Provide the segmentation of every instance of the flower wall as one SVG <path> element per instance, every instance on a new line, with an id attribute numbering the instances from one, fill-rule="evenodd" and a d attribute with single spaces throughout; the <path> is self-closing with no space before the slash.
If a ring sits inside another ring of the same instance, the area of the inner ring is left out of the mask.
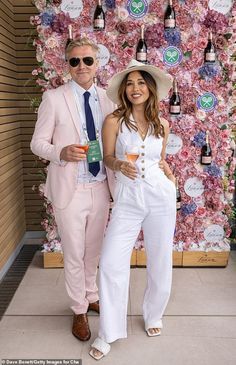
<path id="1" fill-rule="evenodd" d="M 105 89 L 108 81 L 113 74 L 123 69 L 136 54 L 136 46 L 139 38 L 141 25 L 145 24 L 145 36 L 148 49 L 148 62 L 165 70 L 176 77 L 181 98 L 182 113 L 178 116 L 169 116 L 169 98 L 161 102 L 161 115 L 170 122 L 171 132 L 167 148 L 167 160 L 178 178 L 182 201 L 182 208 L 177 214 L 177 221 L 174 245 L 173 250 L 229 250 L 228 238 L 230 234 L 229 218 L 232 213 L 232 201 L 234 186 L 235 159 L 232 152 L 231 130 L 234 122 L 236 109 L 234 105 L 236 99 L 235 80 L 236 38 L 236 3 L 229 0 L 219 1 L 218 10 L 213 1 L 199 0 L 173 0 L 177 27 L 173 30 L 164 30 L 163 20 L 167 2 L 162 0 L 139 1 L 107 0 L 102 2 L 106 17 L 106 31 L 93 31 L 93 15 L 97 4 L 95 0 L 34 0 L 40 14 L 31 17 L 30 22 L 36 27 L 37 35 L 34 41 L 37 54 L 38 67 L 32 72 L 38 85 L 43 91 L 63 84 L 70 78 L 64 56 L 64 50 L 68 35 L 68 25 L 72 25 L 74 37 L 87 36 L 100 46 L 100 66 L 97 76 L 97 84 Z M 45 200 L 46 215 L 41 224 L 47 233 L 44 251 L 60 250 L 51 204 Z M 200 155 L 207 129 L 210 133 L 210 141 L 213 157 L 211 166 L 203 167 L 200 163 Z M 216 48 L 217 60 L 213 65 L 204 64 L 204 50 L 206 46 L 209 28 L 213 34 L 213 42 Z M 136 247 L 144 245 L 141 233 Z M 43 196 L 44 181 L 37 189 Z"/>

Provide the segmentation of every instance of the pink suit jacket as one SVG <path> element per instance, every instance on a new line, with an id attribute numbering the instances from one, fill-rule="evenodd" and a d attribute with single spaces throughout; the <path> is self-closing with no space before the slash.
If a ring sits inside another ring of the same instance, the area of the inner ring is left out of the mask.
<path id="1" fill-rule="evenodd" d="M 38 117 L 30 146 L 33 153 L 45 159 L 50 161 L 45 188 L 45 195 L 58 209 L 63 209 L 68 205 L 72 198 L 76 189 L 78 168 L 77 162 L 67 162 L 61 165 L 60 156 L 62 148 L 68 145 L 79 143 L 79 131 L 78 120 L 79 116 L 70 82 L 55 89 L 49 90 L 44 93 L 38 112 Z M 108 99 L 105 90 L 97 87 L 97 92 L 100 104 L 103 115 L 103 119 L 115 109 L 115 105 Z M 111 194 L 113 195 L 114 185 L 114 175 L 112 171 L 107 169 L 108 182 Z"/>

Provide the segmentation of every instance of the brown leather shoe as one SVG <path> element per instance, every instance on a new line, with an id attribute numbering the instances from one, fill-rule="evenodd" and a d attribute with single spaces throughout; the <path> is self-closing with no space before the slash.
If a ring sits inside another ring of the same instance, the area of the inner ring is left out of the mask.
<path id="1" fill-rule="evenodd" d="M 74 314 L 73 320 L 72 333 L 75 337 L 82 341 L 86 341 L 90 339 L 91 335 L 90 328 L 89 330 L 89 325 L 88 320 L 86 312 L 85 314 Z"/>
<path id="2" fill-rule="evenodd" d="M 88 310 L 89 311 L 91 310 L 97 312 L 99 315 L 100 311 L 99 306 L 99 301 L 97 301 L 93 303 L 89 303 Z"/>

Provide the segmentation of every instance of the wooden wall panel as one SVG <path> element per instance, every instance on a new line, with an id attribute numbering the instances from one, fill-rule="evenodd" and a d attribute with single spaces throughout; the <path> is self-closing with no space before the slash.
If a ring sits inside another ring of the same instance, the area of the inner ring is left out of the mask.
<path id="1" fill-rule="evenodd" d="M 39 178 L 37 174 L 38 167 L 36 167 L 36 158 L 31 152 L 29 147 L 36 120 L 36 114 L 30 107 L 30 98 L 40 96 L 41 94 L 36 86 L 31 73 L 37 64 L 35 54 L 35 50 L 32 46 L 32 35 L 35 31 L 35 27 L 31 26 L 29 21 L 31 15 L 36 14 L 37 10 L 30 0 L 21 0 L 17 1 L 13 1 L 14 7 L 15 45 L 16 43 L 16 60 L 18 75 L 18 107 L 20 115 L 19 119 L 21 126 L 21 143 L 22 153 L 23 175 L 25 199 L 26 230 L 43 230 L 40 224 L 41 220 L 41 212 L 43 209 L 43 200 L 31 189 L 34 184 L 39 184 Z M 29 191 L 31 192 L 29 196 Z"/>
<path id="2" fill-rule="evenodd" d="M 21 139 L 21 123 L 19 119 L 18 96 L 17 91 L 18 87 L 17 82 L 17 67 L 14 19 L 14 9 L 12 1 L 2 0 L 0 11 L 0 41 L 1 45 L 0 60 L 0 270 L 19 243 L 25 231 L 24 187 L 23 182 Z"/>
<path id="3" fill-rule="evenodd" d="M 41 218 L 40 212 L 43 204 L 42 199 L 32 191 L 32 184 L 39 184 L 39 178 L 36 174 L 37 170 L 34 157 L 30 151 L 29 145 L 36 118 L 36 114 L 30 109 L 29 95 L 36 96 L 40 94 L 36 88 L 31 73 L 36 64 L 35 51 L 30 45 L 29 38 L 35 30 L 30 26 L 29 19 L 31 15 L 38 12 L 30 0 L 1 0 L 0 15 L 0 132 L 0 269 L 2 268 L 19 243 L 26 230 L 41 230 L 40 222 Z"/>

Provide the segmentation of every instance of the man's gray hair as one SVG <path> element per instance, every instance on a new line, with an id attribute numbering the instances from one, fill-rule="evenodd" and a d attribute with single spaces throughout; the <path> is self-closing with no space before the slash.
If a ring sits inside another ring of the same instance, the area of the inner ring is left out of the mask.
<path id="1" fill-rule="evenodd" d="M 65 56 L 67 61 L 68 59 L 68 57 L 70 53 L 74 48 L 84 46 L 90 46 L 94 51 L 96 55 L 99 50 L 99 47 L 89 39 L 85 37 L 81 38 L 74 39 L 74 40 L 70 42 L 65 51 Z"/>

